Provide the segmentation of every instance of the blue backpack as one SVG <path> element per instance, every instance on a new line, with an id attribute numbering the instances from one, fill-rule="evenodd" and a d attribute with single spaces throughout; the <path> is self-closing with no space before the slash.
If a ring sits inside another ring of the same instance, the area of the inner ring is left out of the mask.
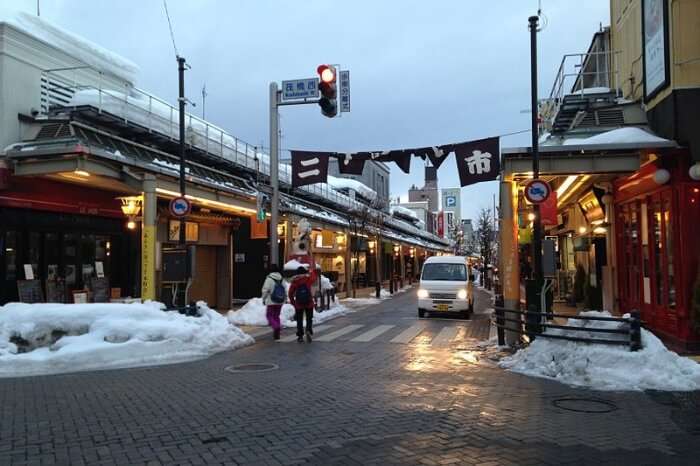
<path id="1" fill-rule="evenodd" d="M 311 301 L 311 293 L 309 288 L 306 283 L 302 283 L 296 288 L 295 293 L 295 300 L 297 304 L 304 305 L 308 305 Z"/>
<path id="2" fill-rule="evenodd" d="M 286 291 L 281 281 L 274 280 L 275 284 L 271 294 L 271 302 L 278 304 L 284 304 L 286 297 Z"/>

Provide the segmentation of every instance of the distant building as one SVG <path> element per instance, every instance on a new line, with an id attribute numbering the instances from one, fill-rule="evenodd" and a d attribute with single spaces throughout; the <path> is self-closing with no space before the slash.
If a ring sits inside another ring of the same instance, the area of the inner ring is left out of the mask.
<path id="1" fill-rule="evenodd" d="M 437 174 L 437 170 L 435 167 L 427 166 L 425 168 L 425 183 L 423 187 L 419 188 L 415 185 L 410 188 L 408 193 L 409 197 L 409 202 L 415 202 L 428 201 L 428 212 L 437 212 L 440 208 L 439 203 Z"/>
<path id="2" fill-rule="evenodd" d="M 355 175 L 341 174 L 338 165 L 338 160 L 330 157 L 328 174 L 335 177 L 352 179 L 362 183 L 376 192 L 378 197 L 385 205 L 389 205 L 390 181 L 390 170 L 385 163 L 374 161 L 369 161 L 365 162 L 362 175 Z"/>
<path id="3" fill-rule="evenodd" d="M 463 243 L 468 247 L 472 244 L 474 237 L 475 233 L 474 231 L 472 219 L 461 219 L 461 228 L 463 235 Z M 473 251 L 468 251 L 471 252 Z"/>

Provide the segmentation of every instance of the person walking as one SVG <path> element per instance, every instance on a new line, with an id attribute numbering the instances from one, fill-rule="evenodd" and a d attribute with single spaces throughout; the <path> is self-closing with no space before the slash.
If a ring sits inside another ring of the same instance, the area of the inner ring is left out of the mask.
<path id="1" fill-rule="evenodd" d="M 282 306 L 286 298 L 286 292 L 279 266 L 276 263 L 269 266 L 269 272 L 265 279 L 262 289 L 262 298 L 263 302 L 266 306 L 266 316 L 268 323 L 273 330 L 273 337 L 276 341 L 280 339 L 281 329 L 280 315 Z"/>
<path id="2" fill-rule="evenodd" d="M 314 306 L 314 302 L 312 292 L 312 278 L 305 267 L 298 267 L 297 274 L 293 279 L 289 288 L 288 297 L 295 309 L 295 318 L 297 326 L 297 341 L 301 344 L 304 340 L 305 335 L 307 342 L 311 343 L 313 334 L 312 323 Z M 303 325 L 304 315 L 306 318 L 306 329 L 304 332 L 304 323 Z"/>

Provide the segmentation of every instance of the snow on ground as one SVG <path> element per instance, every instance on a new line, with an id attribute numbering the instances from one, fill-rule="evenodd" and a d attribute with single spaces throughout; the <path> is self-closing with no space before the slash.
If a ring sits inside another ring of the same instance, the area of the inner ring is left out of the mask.
<path id="1" fill-rule="evenodd" d="M 232 310 L 228 312 L 227 317 L 229 322 L 235 325 L 264 326 L 268 325 L 266 317 L 266 307 L 263 303 L 261 298 L 251 298 L 244 306 L 237 310 Z M 314 309 L 314 324 L 321 323 L 336 317 L 353 311 L 337 301 L 331 304 L 331 308 L 320 312 Z M 290 304 L 283 304 L 280 317 L 283 327 L 295 327 L 294 314 L 294 307 Z"/>
<path id="2" fill-rule="evenodd" d="M 201 317 L 191 317 L 161 310 L 162 303 L 147 302 L 143 304 L 34 304 L 12 303 L 0 307 L 0 377 L 10 377 L 167 364 L 205 358 L 215 353 L 236 348 L 253 343 L 253 339 L 201 302 L 197 304 Z M 26 345 L 27 352 L 19 352 Z"/>
<path id="3" fill-rule="evenodd" d="M 700 389 L 700 365 L 667 349 L 657 337 L 648 331 L 642 329 L 642 351 L 630 352 L 627 346 L 617 346 L 538 338 L 526 348 L 522 349 L 512 356 L 501 360 L 500 366 L 522 374 L 556 380 L 571 385 L 601 390 L 660 390 L 687 391 Z M 615 322 L 589 321 L 571 318 L 568 324 L 593 328 L 617 328 L 620 324 Z M 611 316 L 608 312 L 588 311 L 580 315 L 588 315 Z M 563 330 L 549 329 L 552 334 L 564 334 Z M 587 332 L 594 338 L 602 338 L 600 333 Z M 578 336 L 582 336 L 582 332 L 575 332 Z"/>

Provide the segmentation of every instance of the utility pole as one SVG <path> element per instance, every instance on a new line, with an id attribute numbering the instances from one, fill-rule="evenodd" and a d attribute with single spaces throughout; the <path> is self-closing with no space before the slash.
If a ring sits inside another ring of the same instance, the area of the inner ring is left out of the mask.
<path id="1" fill-rule="evenodd" d="M 273 264 L 278 265 L 278 235 L 277 231 L 278 219 L 279 189 L 278 173 L 279 171 L 279 119 L 278 114 L 279 94 L 277 82 L 271 82 L 269 89 L 270 110 L 269 131 L 270 155 L 270 181 L 272 188 L 270 231 L 270 253 L 269 264 Z"/>
<path id="2" fill-rule="evenodd" d="M 185 197 L 185 122 L 185 101 L 184 84 L 185 58 L 178 56 L 179 92 L 178 102 L 179 104 L 179 149 L 180 161 L 179 174 L 180 196 Z M 180 217 L 179 242 L 179 247 L 184 248 L 186 244 L 186 226 L 185 217 Z"/>
<path id="3" fill-rule="evenodd" d="M 538 16 L 532 16 L 528 18 L 531 43 L 531 85 L 532 149 L 532 157 L 533 179 L 539 179 L 539 152 L 538 148 L 539 128 L 537 74 L 537 42 Z M 538 312 L 545 312 L 541 308 L 541 294 L 544 281 L 543 275 L 542 252 L 542 229 L 540 211 L 540 204 L 534 203 L 533 241 L 534 279 L 535 293 L 537 297 L 534 304 Z"/>

